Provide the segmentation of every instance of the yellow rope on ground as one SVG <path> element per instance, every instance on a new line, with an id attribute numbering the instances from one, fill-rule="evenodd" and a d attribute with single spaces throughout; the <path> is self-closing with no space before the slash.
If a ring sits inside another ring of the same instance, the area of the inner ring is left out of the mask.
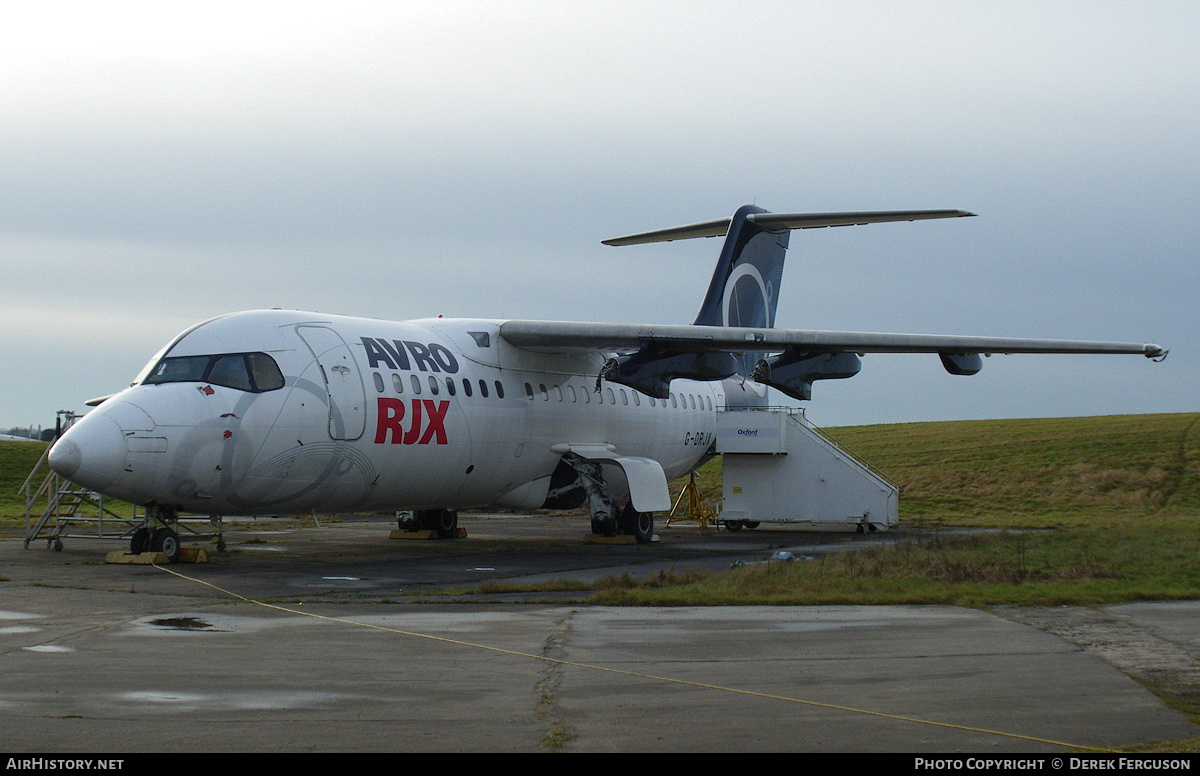
<path id="1" fill-rule="evenodd" d="M 746 696 L 754 697 L 886 719 L 1040 743 L 1072 749 L 1096 751 L 1112 751 L 1103 748 L 1072 744 L 1037 737 L 954 724 L 812 701 L 785 696 L 649 674 L 583 663 L 443 637 L 409 631 L 310 612 L 255 600 L 157 564 L 153 564 L 155 568 L 190 582 L 202 585 L 241 601 L 258 606 L 305 617 L 453 645 L 468 647 L 495 653 L 532 659 L 559 665 Z"/>

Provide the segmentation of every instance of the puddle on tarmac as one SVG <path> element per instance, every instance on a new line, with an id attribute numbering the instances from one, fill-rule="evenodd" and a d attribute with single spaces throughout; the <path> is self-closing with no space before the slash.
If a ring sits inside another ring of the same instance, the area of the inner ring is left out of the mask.
<path id="1" fill-rule="evenodd" d="M 185 616 L 181 617 L 167 617 L 149 620 L 147 624 L 170 630 L 187 631 L 201 631 L 220 632 L 213 625 L 197 617 L 191 616 Z"/>

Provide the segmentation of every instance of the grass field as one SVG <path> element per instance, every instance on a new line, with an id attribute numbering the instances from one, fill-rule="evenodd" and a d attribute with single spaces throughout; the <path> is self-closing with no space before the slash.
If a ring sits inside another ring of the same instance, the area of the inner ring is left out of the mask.
<path id="1" fill-rule="evenodd" d="M 1157 415 L 920 423 L 827 428 L 823 431 L 885 473 L 903 488 L 900 504 L 901 524 L 1022 528 L 1077 527 L 1124 517 L 1138 521 L 1149 515 L 1174 514 L 1200 515 L 1200 413 Z M 706 502 L 720 498 L 721 478 L 719 457 L 701 468 L 697 479 Z"/>
<path id="2" fill-rule="evenodd" d="M 47 444 L 38 442 L 22 442 L 0 441 L 0 519 L 11 524 L 8 518 L 23 517 L 25 508 L 24 499 L 18 495 L 18 490 L 46 448 Z"/>
<path id="3" fill-rule="evenodd" d="M 0 441 L 0 530 L 4 530 L 4 535 L 10 535 L 14 529 L 24 526 L 25 499 L 18 491 L 48 446 L 47 443 Z M 133 506 L 112 501 L 105 501 L 105 507 L 122 515 L 132 515 Z M 31 486 L 36 490 L 50 471 L 44 464 Z M 44 497 L 36 506 L 38 515 L 46 505 Z"/>
<path id="4" fill-rule="evenodd" d="M 932 531 L 934 540 L 822 557 L 811 562 L 749 566 L 697 579 L 607 580 L 592 598 L 596 603 L 669 605 L 770 603 L 777 604 L 859 603 L 1056 604 L 1200 598 L 1200 414 L 901 424 L 825 429 L 828 434 L 876 466 L 904 488 L 900 501 L 901 530 Z M 705 500 L 720 498 L 720 459 L 705 465 L 698 479 Z M 959 527 L 994 529 L 964 536 L 940 529 Z"/>

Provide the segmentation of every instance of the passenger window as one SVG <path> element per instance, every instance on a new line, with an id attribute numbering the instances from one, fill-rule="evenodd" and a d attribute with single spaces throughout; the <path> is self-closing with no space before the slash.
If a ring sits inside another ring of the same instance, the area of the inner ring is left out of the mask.
<path id="1" fill-rule="evenodd" d="M 399 394 L 405 393 L 404 392 L 403 382 L 399 374 L 394 373 L 392 376 L 393 387 L 396 393 Z"/>
<path id="2" fill-rule="evenodd" d="M 549 395 L 546 386 L 543 384 L 539 384 L 540 393 L 544 401 L 548 401 Z"/>
<path id="3" fill-rule="evenodd" d="M 628 397 L 625 389 L 620 389 L 620 396 L 622 405 L 628 405 Z"/>
<path id="4" fill-rule="evenodd" d="M 468 378 L 462 378 L 464 392 L 467 397 L 472 397 L 472 387 L 470 382 Z"/>
<path id="5" fill-rule="evenodd" d="M 640 406 L 640 397 L 638 392 L 634 390 L 633 395 L 633 401 L 635 406 Z"/>
<path id="6" fill-rule="evenodd" d="M 485 380 L 479 379 L 478 383 L 479 387 L 479 391 L 482 397 L 487 398 L 489 394 L 487 384 Z"/>
<path id="7" fill-rule="evenodd" d="M 532 387 L 529 383 L 525 383 L 525 389 L 529 400 L 534 400 L 534 392 Z"/>
<path id="8" fill-rule="evenodd" d="M 410 375 L 410 380 L 414 394 L 421 394 L 421 386 L 419 378 L 415 375 Z"/>
<path id="9" fill-rule="evenodd" d="M 377 392 L 383 393 L 385 389 L 384 382 L 381 374 L 376 371 L 373 375 L 373 379 Z"/>
<path id="10" fill-rule="evenodd" d="M 616 403 L 615 395 L 612 388 L 606 388 L 607 392 L 608 400 L 611 405 Z"/>
<path id="11" fill-rule="evenodd" d="M 433 395 L 437 395 L 439 391 L 437 378 L 432 375 L 428 375 L 428 379 L 430 390 Z"/>
<path id="12" fill-rule="evenodd" d="M 446 387 L 447 391 L 450 396 L 454 396 L 456 393 L 456 388 L 454 380 L 452 377 L 447 376 L 445 379 Z"/>
<path id="13" fill-rule="evenodd" d="M 576 403 L 577 399 L 576 392 L 573 386 L 569 385 L 567 387 L 567 391 L 569 399 L 572 403 Z"/>
<path id="14" fill-rule="evenodd" d="M 501 382 L 497 380 L 494 384 L 495 386 L 497 398 L 502 399 L 504 398 L 504 391 L 503 386 Z M 486 396 L 486 386 L 484 386 L 484 393 Z"/>
<path id="15" fill-rule="evenodd" d="M 555 385 L 557 386 L 553 386 L 553 390 L 556 400 L 561 403 L 563 400 L 563 394 L 559 386 Z"/>

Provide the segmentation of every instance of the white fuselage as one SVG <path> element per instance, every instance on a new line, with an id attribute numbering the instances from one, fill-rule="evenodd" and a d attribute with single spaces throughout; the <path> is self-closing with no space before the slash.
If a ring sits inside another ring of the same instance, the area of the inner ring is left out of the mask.
<path id="1" fill-rule="evenodd" d="M 491 505 L 541 507 L 564 449 L 601 449 L 657 461 L 669 481 L 690 471 L 710 448 L 715 432 L 715 411 L 726 404 L 722 384 L 675 379 L 669 399 L 653 399 L 616 383 L 596 381 L 606 356 L 594 352 L 540 353 L 512 347 L 499 336 L 500 321 L 431 319 L 399 322 L 283 311 L 255 311 L 219 317 L 187 331 L 155 358 L 133 386 L 110 398 L 68 430 L 52 452 L 52 465 L 77 483 L 127 501 L 217 515 L 415 509 L 458 509 Z M 191 379 L 154 380 L 148 376 L 162 358 L 213 357 L 221 355 L 267 354 L 283 376 L 279 388 L 260 375 L 253 391 L 233 379 Z M 618 494 L 626 486 L 615 466 L 609 483 Z"/>

